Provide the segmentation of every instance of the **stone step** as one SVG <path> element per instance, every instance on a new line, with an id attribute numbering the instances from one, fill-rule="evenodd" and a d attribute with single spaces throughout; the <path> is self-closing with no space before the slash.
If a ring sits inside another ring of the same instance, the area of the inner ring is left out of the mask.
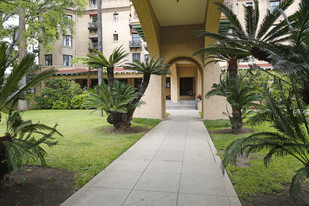
<path id="1" fill-rule="evenodd" d="M 171 100 L 167 100 L 166 103 L 166 109 L 169 110 L 196 110 L 197 108 L 197 102 L 194 100 L 180 100 L 179 102 L 175 103 L 174 104 Z"/>

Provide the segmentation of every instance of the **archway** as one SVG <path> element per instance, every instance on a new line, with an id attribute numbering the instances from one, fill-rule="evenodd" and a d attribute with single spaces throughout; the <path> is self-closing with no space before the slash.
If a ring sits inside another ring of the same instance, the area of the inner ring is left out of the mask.
<path id="1" fill-rule="evenodd" d="M 164 92 L 165 94 L 162 98 L 166 98 L 166 105 L 165 109 L 167 110 L 180 109 L 178 110 L 189 109 L 196 109 L 202 111 L 202 100 L 197 99 L 197 96 L 203 94 L 203 70 L 201 65 L 192 57 L 181 56 L 171 59 L 168 63 L 170 71 L 171 69 L 171 74 L 166 76 Z"/>

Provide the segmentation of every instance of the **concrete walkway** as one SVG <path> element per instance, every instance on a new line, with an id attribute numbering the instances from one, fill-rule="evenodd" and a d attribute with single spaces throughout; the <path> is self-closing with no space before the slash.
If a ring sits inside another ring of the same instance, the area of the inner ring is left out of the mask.
<path id="1" fill-rule="evenodd" d="M 70 205 L 89 206 L 97 205 L 104 206 L 146 206 L 150 205 L 155 206 L 221 206 L 237 206 L 241 204 L 227 175 L 222 176 L 220 169 L 220 158 L 216 155 L 216 150 L 206 129 L 205 128 L 197 110 L 189 110 L 177 111 L 173 110 L 168 118 L 162 122 L 94 178 L 61 205 L 66 206 Z"/>

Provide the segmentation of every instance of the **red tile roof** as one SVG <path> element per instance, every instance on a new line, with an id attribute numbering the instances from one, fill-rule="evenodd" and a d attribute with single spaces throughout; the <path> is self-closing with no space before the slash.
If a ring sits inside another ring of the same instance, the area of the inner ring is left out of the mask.
<path id="1" fill-rule="evenodd" d="M 56 75 L 79 75 L 83 74 L 88 73 L 88 69 L 84 68 L 72 68 L 70 69 L 61 69 L 56 72 Z M 138 73 L 137 71 L 125 69 L 125 68 L 120 67 L 118 68 L 114 68 L 114 73 Z M 96 73 L 97 71 L 97 69 L 92 69 L 91 72 Z"/>

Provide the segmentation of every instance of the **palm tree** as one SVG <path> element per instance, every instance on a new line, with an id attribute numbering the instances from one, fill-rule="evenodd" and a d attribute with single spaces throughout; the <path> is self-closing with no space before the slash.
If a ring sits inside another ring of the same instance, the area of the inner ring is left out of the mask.
<path id="1" fill-rule="evenodd" d="M 28 75 L 35 71 L 34 66 L 34 62 L 35 58 L 32 54 L 28 54 L 19 62 L 21 63 L 16 63 L 12 65 L 8 64 L 9 60 L 8 59 L 7 52 L 8 46 L 4 43 L 0 43 L 0 111 L 4 111 L 2 110 L 14 107 L 16 102 L 24 96 L 25 92 L 36 86 L 40 82 L 51 76 L 57 70 L 51 69 L 39 72 L 36 76 L 31 79 L 28 83 L 19 89 L 19 83 L 23 77 Z M 8 70 L 10 66 L 12 66 L 12 70 L 10 74 L 6 76 L 5 72 Z"/>
<path id="2" fill-rule="evenodd" d="M 243 124 L 243 115 L 247 109 L 251 106 L 259 106 L 254 102 L 261 101 L 261 96 L 255 92 L 254 87 L 250 83 L 250 79 L 244 75 L 238 74 L 235 79 L 231 79 L 229 75 L 224 75 L 224 79 L 220 79 L 220 84 L 213 84 L 212 89 L 206 95 L 206 97 L 214 96 L 214 95 L 226 97 L 227 101 L 231 105 L 232 111 L 232 116 L 227 113 L 231 122 L 233 132 L 237 132 L 242 128 Z"/>
<path id="3" fill-rule="evenodd" d="M 309 29 L 309 1 L 302 1 L 299 5 L 299 9 L 292 15 L 285 19 L 289 27 L 289 36 L 291 40 L 288 43 L 285 50 L 274 49 L 268 48 L 264 49 L 269 56 L 271 60 L 270 62 L 273 64 L 276 69 L 284 74 L 289 75 L 296 73 L 299 81 L 302 82 L 302 88 L 301 92 L 303 101 L 307 104 L 309 104 Z"/>
<path id="4" fill-rule="evenodd" d="M 133 104 L 133 100 L 137 97 L 137 93 L 136 93 L 134 88 L 129 85 L 125 83 L 122 83 L 115 79 L 114 84 L 113 94 L 105 83 L 99 85 L 92 91 L 88 94 L 87 98 L 85 98 L 83 106 L 87 109 L 95 109 L 102 110 L 106 112 L 108 116 L 107 121 L 111 124 L 113 124 L 116 129 L 127 129 L 130 125 L 131 119 L 126 118 L 128 117 L 127 113 L 135 109 L 139 104 Z"/>
<path id="5" fill-rule="evenodd" d="M 153 58 L 149 61 L 144 62 L 140 62 L 136 60 L 132 63 L 127 63 L 126 69 L 134 70 L 139 72 L 143 74 L 143 79 L 141 84 L 135 91 L 133 96 L 129 95 L 125 96 L 121 99 L 118 98 L 119 94 L 130 91 L 128 88 L 129 86 L 124 87 L 114 81 L 114 75 L 113 70 L 114 66 L 114 62 L 120 62 L 127 54 L 123 51 L 122 46 L 114 50 L 110 57 L 108 61 L 101 53 L 96 51 L 97 56 L 93 55 L 88 55 L 89 59 L 85 62 L 88 66 L 96 68 L 103 65 L 107 68 L 108 90 L 104 85 L 93 94 L 89 95 L 84 105 L 88 108 L 101 108 L 109 114 L 107 119 L 110 124 L 113 124 L 116 129 L 120 129 L 125 130 L 129 128 L 131 124 L 132 117 L 136 108 L 140 103 L 140 101 L 146 90 L 149 84 L 150 78 L 152 74 L 157 75 L 164 75 L 170 72 L 166 69 L 167 65 L 161 63 L 164 59 L 160 58 L 156 60 Z"/>
<path id="6" fill-rule="evenodd" d="M 245 13 L 244 18 L 245 23 L 244 28 L 237 17 L 230 8 L 219 2 L 215 2 L 219 9 L 226 17 L 230 24 L 225 27 L 230 32 L 223 34 L 214 33 L 206 31 L 196 31 L 195 33 L 201 36 L 206 36 L 214 39 L 220 42 L 221 50 L 224 55 L 226 51 L 231 54 L 233 51 L 230 49 L 239 49 L 247 51 L 247 56 L 251 55 L 260 60 L 269 62 L 271 60 L 262 48 L 266 47 L 274 49 L 285 50 L 286 47 L 282 43 L 290 39 L 288 26 L 285 21 L 283 21 L 274 26 L 275 23 L 281 15 L 282 11 L 286 10 L 295 0 L 285 0 L 281 1 L 279 6 L 271 12 L 268 10 L 261 23 L 259 21 L 260 13 L 258 0 L 254 0 L 254 6 L 244 6 Z M 200 54 L 204 51 L 209 55 L 211 50 L 206 48 L 198 50 Z M 223 41 L 225 43 L 223 47 L 222 46 Z"/>
<path id="7" fill-rule="evenodd" d="M 85 61 L 81 61 L 81 63 L 84 63 L 93 68 L 106 68 L 107 74 L 108 85 L 111 92 L 112 93 L 113 92 L 114 82 L 114 66 L 119 65 L 124 62 L 124 60 L 128 55 L 121 45 L 120 47 L 115 48 L 112 53 L 108 59 L 102 54 L 102 52 L 96 50 L 92 50 L 97 54 L 88 54 L 87 57 L 88 57 Z"/>
<path id="8" fill-rule="evenodd" d="M 289 86 L 284 86 L 283 81 L 275 81 L 279 89 L 280 100 L 278 100 L 278 94 L 272 94 L 267 87 L 265 88 L 267 100 L 266 109 L 258 113 L 248 121 L 252 124 L 257 125 L 267 122 L 277 131 L 264 131 L 253 134 L 247 137 L 241 138 L 231 143 L 225 150 L 225 156 L 222 162 L 223 169 L 230 163 L 236 163 L 237 157 L 240 155 L 247 155 L 259 151 L 267 151 L 267 153 L 264 157 L 264 162 L 266 167 L 270 164 L 273 156 L 292 156 L 303 164 L 303 167 L 298 170 L 292 180 L 290 188 L 290 196 L 295 199 L 300 189 L 300 185 L 309 177 L 309 125 L 306 105 L 304 105 L 300 99 L 299 84 L 296 75 L 289 75 Z"/>
<path id="9" fill-rule="evenodd" d="M 21 79 L 35 71 L 34 63 L 35 57 L 32 55 L 28 54 L 18 63 L 10 64 L 8 57 L 8 46 L 4 43 L 0 43 L 0 112 L 8 112 L 8 117 L 5 135 L 0 137 L 0 180 L 12 170 L 16 172 L 22 170 L 24 162 L 31 159 L 35 160 L 39 159 L 42 165 L 45 166 L 45 161 L 44 157 L 46 153 L 41 145 L 44 144 L 51 146 L 57 143 L 54 141 L 52 136 L 57 133 L 56 126 L 52 128 L 42 124 L 34 124 L 30 121 L 23 121 L 19 112 L 13 112 L 13 108 L 16 107 L 18 100 L 24 97 L 26 91 L 37 85 L 40 82 L 51 76 L 56 71 L 52 69 L 41 72 L 31 78 L 23 87 L 19 88 L 19 83 Z M 12 71 L 6 76 L 5 72 L 12 66 Z M 38 136 L 33 137 L 33 133 Z"/>

